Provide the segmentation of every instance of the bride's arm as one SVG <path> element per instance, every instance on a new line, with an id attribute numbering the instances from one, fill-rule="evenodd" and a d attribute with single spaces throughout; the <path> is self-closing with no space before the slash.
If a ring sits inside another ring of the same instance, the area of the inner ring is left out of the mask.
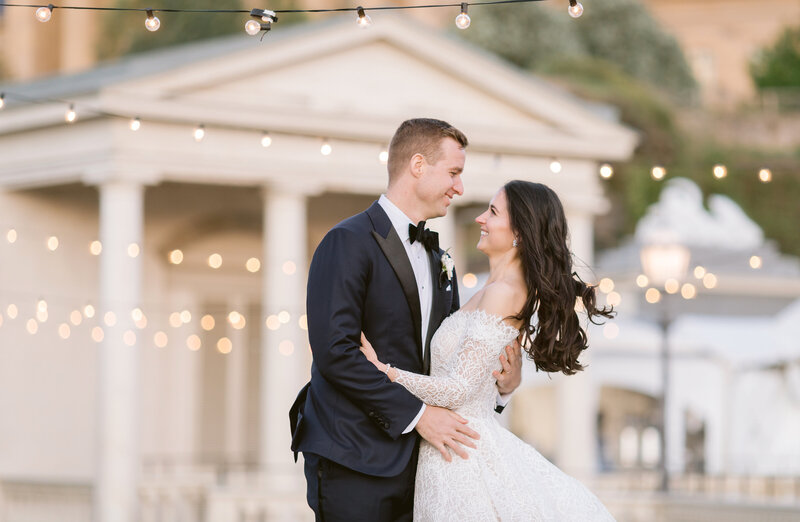
<path id="1" fill-rule="evenodd" d="M 465 336 L 462 340 L 460 349 L 447 363 L 447 375 L 434 377 L 410 372 L 395 368 L 380 362 L 368 341 L 362 336 L 362 351 L 377 368 L 385 372 L 391 381 L 400 384 L 426 404 L 451 409 L 461 406 L 471 394 L 475 392 L 485 382 L 487 369 L 496 356 L 496 349 L 479 340 Z"/>

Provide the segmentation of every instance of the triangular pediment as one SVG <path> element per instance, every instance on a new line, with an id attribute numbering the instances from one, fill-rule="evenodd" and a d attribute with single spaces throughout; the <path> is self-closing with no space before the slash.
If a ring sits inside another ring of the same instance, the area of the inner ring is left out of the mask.
<path id="1" fill-rule="evenodd" d="M 371 134 L 389 135 L 399 121 L 412 117 L 437 117 L 471 130 L 474 144 L 501 150 L 534 153 L 539 149 L 566 155 L 597 156 L 600 151 L 608 159 L 627 157 L 636 141 L 633 133 L 618 124 L 601 119 L 575 99 L 513 67 L 435 29 L 422 27 L 402 16 L 389 16 L 368 30 L 358 30 L 349 19 L 284 29 L 277 28 L 260 43 L 255 39 L 224 56 L 192 62 L 165 72 L 112 86 L 105 99 L 113 104 L 114 91 L 130 102 L 131 94 L 150 101 L 162 117 L 172 112 L 177 118 L 197 114 L 196 119 L 231 124 L 251 125 L 301 134 L 306 123 L 317 133 L 327 129 L 329 137 L 364 138 Z M 224 122 L 214 118 L 217 111 L 220 118 L 239 113 L 238 122 Z"/>

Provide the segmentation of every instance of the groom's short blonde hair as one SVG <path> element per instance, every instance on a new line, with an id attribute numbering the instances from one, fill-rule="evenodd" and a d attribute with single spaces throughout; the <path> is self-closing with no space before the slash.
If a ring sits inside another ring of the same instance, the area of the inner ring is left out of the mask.
<path id="1" fill-rule="evenodd" d="M 415 154 L 421 154 L 430 165 L 438 162 L 441 156 L 441 141 L 446 138 L 452 138 L 463 148 L 467 148 L 468 142 L 466 137 L 461 131 L 444 121 L 430 118 L 418 118 L 404 121 L 397 129 L 391 141 L 388 153 L 389 186 L 393 183 Z"/>

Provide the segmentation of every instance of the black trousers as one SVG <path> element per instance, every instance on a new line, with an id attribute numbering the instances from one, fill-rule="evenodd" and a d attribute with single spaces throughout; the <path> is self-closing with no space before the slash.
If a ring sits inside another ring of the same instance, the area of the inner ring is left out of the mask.
<path id="1" fill-rule="evenodd" d="M 311 453 L 304 453 L 308 503 L 315 514 L 317 522 L 393 522 L 398 521 L 411 522 L 413 517 L 414 486 L 418 452 L 414 451 L 409 463 L 401 473 L 394 477 L 379 477 L 363 474 Z"/>

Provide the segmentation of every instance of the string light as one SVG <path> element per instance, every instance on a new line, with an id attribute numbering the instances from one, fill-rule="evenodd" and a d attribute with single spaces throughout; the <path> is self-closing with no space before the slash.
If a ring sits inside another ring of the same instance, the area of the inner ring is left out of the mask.
<path id="1" fill-rule="evenodd" d="M 602 278 L 598 285 L 600 292 L 607 293 L 612 292 L 615 286 L 613 280 L 609 278 Z"/>
<path id="2" fill-rule="evenodd" d="M 388 164 L 388 151 L 384 149 L 379 152 L 378 158 L 380 163 L 384 165 Z"/>
<path id="3" fill-rule="evenodd" d="M 206 314 L 201 319 L 200 323 L 202 328 L 206 331 L 210 331 L 214 329 L 215 325 L 215 320 L 212 315 Z"/>
<path id="4" fill-rule="evenodd" d="M 232 342 L 227 337 L 223 337 L 218 340 L 217 345 L 217 350 L 222 354 L 229 354 L 232 350 Z"/>
<path id="5" fill-rule="evenodd" d="M 130 122 L 130 128 L 133 132 L 138 131 L 141 127 L 141 121 L 139 117 L 134 117 Z"/>
<path id="6" fill-rule="evenodd" d="M 716 276 L 712 273 L 709 272 L 704 275 L 702 280 L 704 285 L 707 289 L 711 289 L 715 288 L 717 284 L 717 280 Z"/>
<path id="7" fill-rule="evenodd" d="M 749 264 L 752 269 L 760 269 L 762 266 L 762 260 L 760 256 L 755 255 L 750 257 Z"/>
<path id="8" fill-rule="evenodd" d="M 459 15 L 455 19 L 456 27 L 463 30 L 468 28 L 471 24 L 471 20 L 468 14 L 468 3 L 461 3 L 461 11 Z"/>
<path id="9" fill-rule="evenodd" d="M 246 263 L 246 268 L 249 272 L 254 273 L 258 272 L 260 269 L 261 265 L 260 261 L 256 258 L 249 258 Z"/>
<path id="10" fill-rule="evenodd" d="M 294 344 L 289 340 L 285 340 L 280 343 L 278 348 L 280 353 L 285 356 L 288 356 L 292 354 L 294 350 Z"/>
<path id="11" fill-rule="evenodd" d="M 327 139 L 324 139 L 320 149 L 321 154 L 324 156 L 329 156 L 332 152 L 332 147 L 330 143 L 329 143 Z"/>
<path id="12" fill-rule="evenodd" d="M 57 249 L 59 245 L 59 241 L 57 237 L 56 236 L 52 236 L 48 238 L 47 242 L 47 246 L 48 250 L 53 251 Z"/>
<path id="13" fill-rule="evenodd" d="M 265 131 L 262 136 L 261 141 L 261 143 L 262 147 L 266 148 L 270 147 L 272 143 L 272 139 L 269 133 Z"/>
<path id="14" fill-rule="evenodd" d="M 667 172 L 665 168 L 657 165 L 652 168 L 651 173 L 652 178 L 656 180 L 660 180 L 664 178 L 665 177 Z"/>
<path id="15" fill-rule="evenodd" d="M 6 310 L 6 313 L 10 320 L 11 319 L 16 319 L 18 315 L 18 309 L 16 305 L 14 304 L 9 304 Z"/>
<path id="16" fill-rule="evenodd" d="M 12 244 L 16 242 L 18 237 L 18 234 L 15 229 L 9 229 L 6 235 L 6 239 L 8 243 Z"/>
<path id="17" fill-rule="evenodd" d="M 65 114 L 65 121 L 68 123 L 73 123 L 77 118 L 77 114 L 74 107 L 74 104 L 70 104 L 69 108 Z"/>
<path id="18" fill-rule="evenodd" d="M 127 252 L 130 258 L 137 258 L 140 253 L 140 248 L 138 244 L 136 243 L 130 243 L 127 248 Z"/>
<path id="19" fill-rule="evenodd" d="M 562 164 L 557 160 L 552 160 L 550 163 L 549 167 L 552 173 L 557 174 L 561 172 L 562 170 Z"/>
<path id="20" fill-rule="evenodd" d="M 612 177 L 614 172 L 612 166 L 609 164 L 605 163 L 600 166 L 599 172 L 601 177 L 605 179 L 608 179 Z"/>
<path id="21" fill-rule="evenodd" d="M 254 36 L 258 34 L 261 30 L 261 23 L 255 20 L 251 19 L 245 23 L 245 32 L 249 35 Z"/>
<path id="22" fill-rule="evenodd" d="M 645 294 L 645 298 L 647 302 L 653 304 L 658 302 L 661 298 L 661 294 L 659 290 L 655 288 L 649 288 Z"/>
<path id="23" fill-rule="evenodd" d="M 201 348 L 202 344 L 198 335 L 192 334 L 187 339 L 186 343 L 188 348 L 193 351 L 197 351 Z"/>
<path id="24" fill-rule="evenodd" d="M 715 178 L 720 179 L 721 179 L 727 176 L 727 168 L 723 165 L 719 164 L 715 164 L 713 168 L 713 174 Z"/>
<path id="25" fill-rule="evenodd" d="M 287 261 L 283 263 L 282 268 L 283 273 L 287 275 L 293 275 L 296 271 L 296 264 L 292 261 Z"/>
<path id="26" fill-rule="evenodd" d="M 584 9 L 581 3 L 577 2 L 577 0 L 569 0 L 569 4 L 568 11 L 569 15 L 573 18 L 578 18 L 584 13 Z"/>
<path id="27" fill-rule="evenodd" d="M 636 283 L 640 288 L 644 288 L 645 287 L 649 284 L 649 280 L 646 275 L 642 274 L 639 274 L 636 279 Z"/>
<path id="28" fill-rule="evenodd" d="M 759 170 L 758 176 L 761 182 L 766 183 L 770 182 L 772 179 L 772 173 L 770 169 L 764 168 Z"/>
<path id="29" fill-rule="evenodd" d="M 703 279 L 703 278 L 706 273 L 706 269 L 702 266 L 699 265 L 694 268 L 693 273 L 696 279 Z"/>
<path id="30" fill-rule="evenodd" d="M 178 265 L 182 263 L 184 256 L 181 250 L 176 249 L 169 252 L 169 262 L 172 264 Z"/>
<path id="31" fill-rule="evenodd" d="M 90 304 L 87 304 L 84 308 L 83 312 L 85 317 L 90 319 L 94 317 L 96 312 L 94 307 Z"/>
<path id="32" fill-rule="evenodd" d="M 357 9 L 357 17 L 358 15 L 357 23 L 360 28 L 367 28 L 372 25 L 372 21 L 370 17 L 366 14 L 363 7 L 359 6 Z"/>
<path id="33" fill-rule="evenodd" d="M 681 294 L 683 298 L 689 300 L 695 298 L 697 293 L 696 288 L 693 284 L 689 283 L 685 283 L 681 288 Z"/>
<path id="34" fill-rule="evenodd" d="M 168 343 L 168 337 L 166 333 L 162 331 L 159 331 L 154 334 L 154 343 L 156 347 L 161 348 L 165 348 Z"/>
<path id="35" fill-rule="evenodd" d="M 613 339 L 617 337 L 619 333 L 619 326 L 614 323 L 607 323 L 603 329 L 603 333 L 605 337 L 609 339 Z"/>
<path id="36" fill-rule="evenodd" d="M 466 273 L 462 278 L 462 282 L 465 288 L 474 288 L 477 284 L 478 280 L 476 275 L 472 273 Z"/>
<path id="37" fill-rule="evenodd" d="M 205 128 L 203 124 L 199 124 L 194 130 L 193 135 L 196 142 L 199 142 L 203 140 L 205 136 Z"/>
<path id="38" fill-rule="evenodd" d="M 147 17 L 145 21 L 145 26 L 148 31 L 153 32 L 157 31 L 160 27 L 160 22 L 159 18 L 155 17 L 152 9 L 146 10 Z"/>
<path id="39" fill-rule="evenodd" d="M 222 265 L 223 260 L 221 255 L 217 253 L 214 253 L 209 256 L 208 260 L 208 264 L 211 268 L 215 269 L 219 269 Z"/>
<path id="40" fill-rule="evenodd" d="M 35 14 L 36 19 L 41 22 L 48 22 L 51 18 L 53 9 L 55 8 L 53 4 L 49 4 L 45 7 L 40 7 L 36 9 Z"/>

